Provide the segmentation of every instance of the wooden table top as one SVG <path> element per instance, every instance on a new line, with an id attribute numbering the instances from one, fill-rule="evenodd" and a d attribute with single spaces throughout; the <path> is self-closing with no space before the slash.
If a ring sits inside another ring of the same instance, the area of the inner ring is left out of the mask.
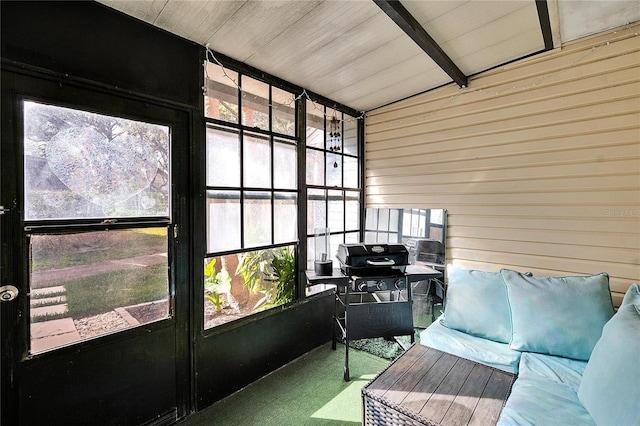
<path id="1" fill-rule="evenodd" d="M 423 424 L 462 425 L 490 425 L 496 423 L 515 379 L 512 374 L 419 344 L 415 344 L 372 381 L 363 388 L 363 395 L 388 406 L 394 407 L 410 414 Z"/>

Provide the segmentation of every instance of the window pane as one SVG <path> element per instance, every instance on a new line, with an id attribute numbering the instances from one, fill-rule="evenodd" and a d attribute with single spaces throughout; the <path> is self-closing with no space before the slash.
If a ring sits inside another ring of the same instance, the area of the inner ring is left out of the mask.
<path id="1" fill-rule="evenodd" d="M 357 118 L 345 115 L 344 114 L 344 119 L 343 128 L 344 132 L 343 139 L 343 153 L 351 155 L 358 156 L 357 131 Z"/>
<path id="2" fill-rule="evenodd" d="M 345 243 L 356 243 L 360 242 L 360 236 L 359 232 L 354 232 L 350 233 L 346 233 L 345 236 Z"/>
<path id="3" fill-rule="evenodd" d="M 295 296 L 295 251 L 293 246 L 289 246 L 204 259 L 204 313 L 205 321 L 204 328 L 207 329 L 245 317 L 253 313 L 285 304 L 293 300 Z"/>
<path id="4" fill-rule="evenodd" d="M 274 141 L 274 187 L 281 189 L 297 189 L 297 153 L 296 146 L 288 143 L 282 143 L 278 141 Z"/>
<path id="5" fill-rule="evenodd" d="M 346 230 L 358 230 L 360 227 L 360 207 L 359 192 L 353 191 L 345 191 L 346 198 L 345 209 L 346 209 L 345 220 L 346 220 L 345 227 Z"/>
<path id="6" fill-rule="evenodd" d="M 308 189 L 307 202 L 307 234 L 313 234 L 316 228 L 327 228 L 326 196 L 326 191 L 321 189 Z"/>
<path id="7" fill-rule="evenodd" d="M 274 132 L 295 136 L 295 97 L 292 93 L 273 87 L 272 88 L 272 103 L 273 119 L 272 128 Z"/>
<path id="8" fill-rule="evenodd" d="M 430 222 L 436 224 L 443 225 L 444 211 L 445 210 L 439 209 L 431 209 L 430 212 L 431 214 L 430 218 Z"/>
<path id="9" fill-rule="evenodd" d="M 241 248 L 240 213 L 240 191 L 207 191 L 207 252 L 212 253 L 212 252 L 232 250 Z"/>
<path id="10" fill-rule="evenodd" d="M 268 245 L 272 243 L 271 233 L 271 197 L 269 192 L 245 191 L 244 208 L 244 247 L 253 247 L 257 246 Z"/>
<path id="11" fill-rule="evenodd" d="M 242 124 L 249 127 L 256 127 L 265 130 L 269 130 L 269 85 L 248 77 L 242 76 Z"/>
<path id="12" fill-rule="evenodd" d="M 311 238 L 307 238 L 307 255 L 306 270 L 313 270 L 314 268 L 315 252 L 315 238 L 313 237 L 309 237 Z M 334 267 L 336 266 L 338 265 L 334 265 Z"/>
<path id="13" fill-rule="evenodd" d="M 410 235 L 411 229 L 411 211 L 410 209 L 406 209 L 402 214 L 402 234 L 405 235 Z"/>
<path id="14" fill-rule="evenodd" d="M 324 108 L 323 106 L 307 100 L 306 107 L 306 146 L 311 147 L 324 148 Z"/>
<path id="15" fill-rule="evenodd" d="M 338 234 L 336 235 L 331 235 L 330 244 L 330 248 L 329 255 L 333 262 L 336 267 L 339 267 L 339 261 L 338 261 L 336 256 L 338 251 L 338 248 L 339 244 L 343 243 L 344 238 L 344 234 Z"/>
<path id="16" fill-rule="evenodd" d="M 306 149 L 306 167 L 307 169 L 306 174 L 306 178 L 307 184 L 312 185 L 324 185 L 324 172 L 325 166 L 324 157 L 324 153 L 325 152 L 311 149 Z"/>
<path id="17" fill-rule="evenodd" d="M 393 209 L 394 210 L 384 209 L 380 209 L 379 212 L 378 230 L 392 230 L 397 231 L 397 210 Z"/>
<path id="18" fill-rule="evenodd" d="M 370 230 L 376 230 L 378 226 L 378 209 L 367 208 L 366 210 L 365 217 L 365 230 L 369 231 Z"/>
<path id="19" fill-rule="evenodd" d="M 342 191 L 329 190 L 328 193 L 329 200 L 328 207 L 328 226 L 332 232 L 339 232 L 344 231 L 344 200 L 342 195 Z"/>
<path id="20" fill-rule="evenodd" d="M 246 187 L 263 188 L 271 188 L 271 152 L 269 140 L 266 136 L 252 135 L 245 134 L 244 141 L 244 161 L 243 165 L 244 175 L 244 181 L 243 185 Z"/>
<path id="21" fill-rule="evenodd" d="M 358 170 L 358 162 L 357 158 L 345 156 L 343 157 L 344 171 L 344 187 L 353 188 L 358 188 L 358 179 L 359 175 Z"/>
<path id="22" fill-rule="evenodd" d="M 142 229 L 99 231 L 58 235 L 31 235 L 30 314 L 31 353 L 36 353 L 169 317 L 169 291 L 167 267 L 167 228 L 147 228 Z"/>
<path id="23" fill-rule="evenodd" d="M 274 213 L 274 244 L 297 241 L 297 197 L 295 193 L 275 192 Z"/>
<path id="24" fill-rule="evenodd" d="M 208 61 L 206 63 L 206 94 L 204 99 L 205 105 L 205 117 L 222 120 L 234 123 L 238 123 L 238 74 L 235 72 Z"/>
<path id="25" fill-rule="evenodd" d="M 403 210 L 404 209 L 389 209 L 388 212 L 389 224 L 388 229 L 394 232 L 399 233 L 400 231 L 400 215 L 402 214 Z"/>
<path id="26" fill-rule="evenodd" d="M 169 127 L 28 101 L 24 101 L 24 182 L 25 220 L 115 217 L 136 217 L 169 216 L 170 131 Z"/>
<path id="27" fill-rule="evenodd" d="M 342 155 L 327 152 L 326 157 L 326 186 L 333 186 L 342 187 Z"/>
<path id="28" fill-rule="evenodd" d="M 206 184 L 209 186 L 225 186 L 238 187 L 240 184 L 240 148 L 239 135 L 236 130 L 230 130 L 211 127 L 207 127 L 206 140 L 206 156 L 207 160 L 206 167 Z"/>

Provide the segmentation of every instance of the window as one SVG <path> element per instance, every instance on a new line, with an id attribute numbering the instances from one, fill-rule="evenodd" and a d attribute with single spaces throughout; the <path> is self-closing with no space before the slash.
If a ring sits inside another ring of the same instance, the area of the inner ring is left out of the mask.
<path id="1" fill-rule="evenodd" d="M 429 238 L 444 241 L 444 210 L 436 209 L 409 209 L 374 208 L 366 210 L 365 236 L 365 241 L 369 243 L 406 243 L 407 239 L 414 238 Z"/>
<path id="2" fill-rule="evenodd" d="M 206 146 L 206 252 L 204 259 L 204 328 L 208 329 L 263 310 L 289 302 L 295 297 L 295 261 L 298 238 L 298 140 L 296 136 L 296 100 L 292 93 L 207 61 L 206 70 L 207 91 L 205 96 Z"/>
<path id="3" fill-rule="evenodd" d="M 307 227 L 307 269 L 312 269 L 315 256 L 314 234 L 325 232 L 321 230 L 329 229 L 332 258 L 334 257 L 339 243 L 354 243 L 360 241 L 360 215 L 362 199 L 362 192 L 360 186 L 359 153 L 357 118 L 308 100 L 306 108 L 306 139 Z"/>
<path id="4" fill-rule="evenodd" d="M 30 292 L 31 352 L 35 353 L 169 317 L 168 228 L 170 221 L 170 151 L 171 129 L 165 126 L 38 102 L 25 99 L 23 103 L 24 219 L 30 251 Z"/>

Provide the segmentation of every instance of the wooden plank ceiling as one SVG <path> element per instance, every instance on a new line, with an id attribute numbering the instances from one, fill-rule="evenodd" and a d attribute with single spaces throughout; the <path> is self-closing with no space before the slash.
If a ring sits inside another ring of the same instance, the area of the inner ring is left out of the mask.
<path id="1" fill-rule="evenodd" d="M 603 25 L 610 28 L 640 19 L 637 1 L 581 1 L 579 10 L 569 0 L 404 0 L 400 2 L 385 0 L 135 0 L 99 0 L 103 4 L 302 87 L 308 90 L 358 110 L 367 111 L 455 81 L 461 85 L 452 72 L 437 61 L 396 22 L 386 9 L 400 6 L 413 20 L 413 30 L 430 38 L 450 62 L 465 78 L 495 67 L 559 46 L 563 20 L 558 11 L 566 10 L 569 15 L 562 33 L 567 38 L 579 38 L 587 32 L 601 31 Z M 606 23 L 594 24 L 600 17 L 607 15 Z"/>

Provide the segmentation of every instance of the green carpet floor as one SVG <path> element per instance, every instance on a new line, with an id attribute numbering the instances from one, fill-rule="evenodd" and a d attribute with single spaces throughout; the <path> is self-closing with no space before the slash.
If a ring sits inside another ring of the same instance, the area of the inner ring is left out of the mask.
<path id="1" fill-rule="evenodd" d="M 349 349 L 349 365 L 351 382 L 343 381 L 344 345 L 338 344 L 337 350 L 333 351 L 328 343 L 304 355 L 291 363 L 269 375 L 253 383 L 244 389 L 190 416 L 178 425 L 183 426 L 234 426 L 238 425 L 249 426 L 253 425 L 268 426 L 301 426 L 310 425 L 319 426 L 358 425 L 362 423 L 361 388 L 388 365 L 390 361 L 359 350 Z"/>

